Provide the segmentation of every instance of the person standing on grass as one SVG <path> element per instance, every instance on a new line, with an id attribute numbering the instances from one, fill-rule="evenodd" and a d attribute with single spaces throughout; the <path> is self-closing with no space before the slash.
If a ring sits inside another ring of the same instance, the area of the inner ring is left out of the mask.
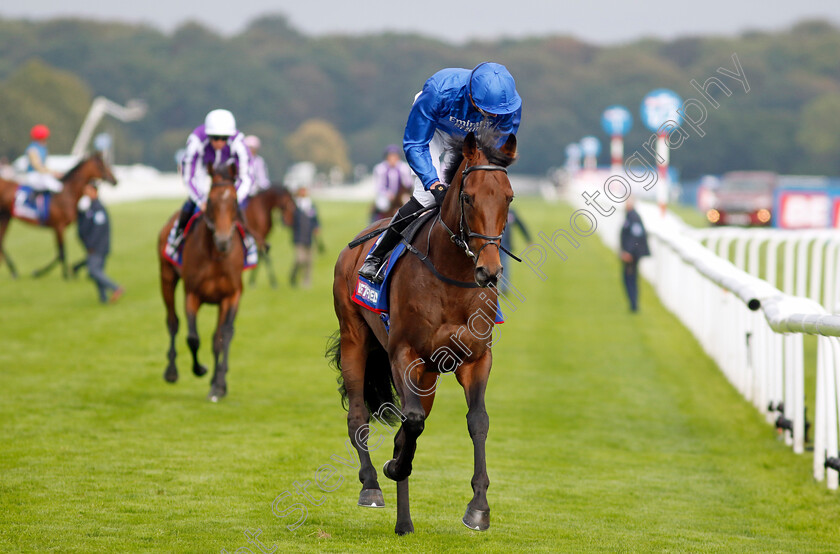
<path id="1" fill-rule="evenodd" d="M 297 287 L 299 273 L 303 272 L 303 279 L 302 284 L 303 288 L 309 288 L 311 283 L 312 248 L 314 239 L 320 232 L 320 226 L 316 207 L 309 196 L 308 190 L 304 185 L 296 190 L 296 207 L 293 224 L 292 236 L 295 253 L 295 257 L 290 280 L 292 286 Z"/>
<path id="2" fill-rule="evenodd" d="M 107 211 L 98 198 L 98 190 L 92 185 L 87 185 L 77 207 L 78 213 L 78 233 L 87 253 L 86 263 L 90 277 L 97 286 L 100 302 L 115 302 L 124 294 L 124 289 L 108 278 L 104 271 L 106 259 L 110 251 L 110 221 Z M 110 298 L 108 294 L 110 290 Z"/>
<path id="3" fill-rule="evenodd" d="M 634 206 L 634 201 L 631 196 L 626 202 L 626 217 L 621 231 L 620 240 L 621 251 L 620 256 L 622 262 L 624 286 L 629 300 L 631 312 L 638 312 L 638 263 L 642 257 L 650 255 L 646 232 L 640 216 Z"/>

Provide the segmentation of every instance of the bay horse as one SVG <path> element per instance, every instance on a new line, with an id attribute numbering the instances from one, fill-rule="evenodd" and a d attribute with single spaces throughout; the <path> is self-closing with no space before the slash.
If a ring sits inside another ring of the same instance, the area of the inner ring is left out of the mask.
<path id="1" fill-rule="evenodd" d="M 99 151 L 83 159 L 62 177 L 63 188 L 61 192 L 52 194 L 48 218 L 44 226 L 51 228 L 55 234 L 57 246 L 57 255 L 50 263 L 33 273 L 34 278 L 45 275 L 57 265 L 61 263 L 64 279 L 69 277 L 68 265 L 65 257 L 64 240 L 64 233 L 67 227 L 77 220 L 77 206 L 86 185 L 97 180 L 103 180 L 115 186 L 118 182 Z M 3 248 L 3 241 L 12 216 L 16 193 L 19 187 L 18 183 L 0 179 L 0 264 L 4 259 L 13 277 L 18 277 L 15 265 Z M 26 223 L 37 224 L 27 219 L 23 219 Z"/>
<path id="2" fill-rule="evenodd" d="M 270 188 L 263 190 L 249 198 L 248 203 L 244 210 L 244 216 L 247 227 L 257 243 L 259 255 L 257 266 L 253 268 L 250 279 L 250 285 L 256 284 L 256 276 L 259 266 L 265 263 L 267 270 L 270 286 L 277 289 L 277 283 L 266 240 L 273 227 L 273 213 L 275 209 L 280 209 L 282 223 L 289 227 L 293 225 L 296 206 L 291 194 L 281 183 L 272 183 Z"/>
<path id="3" fill-rule="evenodd" d="M 219 305 L 217 327 L 213 338 L 214 370 L 208 400 L 216 402 L 227 394 L 226 376 L 228 369 L 229 348 L 234 332 L 234 322 L 242 292 L 242 274 L 245 258 L 245 251 L 238 232 L 239 214 L 235 185 L 236 171 L 232 165 L 216 172 L 210 164 L 207 171 L 212 180 L 205 211 L 192 220 L 183 244 L 182 263 L 180 269 L 164 255 L 164 248 L 171 229 L 177 219 L 179 212 L 170 217 L 158 236 L 158 251 L 162 294 L 167 314 L 166 321 L 170 339 L 167 367 L 163 378 L 171 384 L 178 380 L 175 343 L 179 322 L 175 309 L 175 290 L 179 280 L 184 280 L 185 310 L 188 326 L 187 342 L 192 355 L 193 373 L 200 378 L 208 371 L 198 360 L 199 337 L 197 327 L 197 312 L 202 303 Z"/>
<path id="4" fill-rule="evenodd" d="M 485 530 L 489 527 L 489 507 L 486 496 L 489 480 L 486 469 L 485 444 L 490 422 L 485 408 L 485 393 L 492 362 L 491 339 L 498 291 L 495 286 L 503 271 L 498 248 L 513 195 L 506 168 L 516 159 L 516 136 L 511 134 L 501 148 L 495 147 L 501 138 L 488 133 L 480 139 L 470 132 L 459 146 L 461 156 L 446 171 L 445 180 L 451 183 L 438 216 L 424 224 L 417 233 L 417 256 L 407 253 L 397 261 L 390 283 L 390 327 L 388 331 L 380 316 L 352 302 L 359 270 L 371 245 L 371 239 L 360 248 L 341 250 L 335 267 L 333 291 L 339 330 L 332 338 L 327 353 L 340 372 L 339 389 L 348 408 L 348 434 L 359 455 L 361 489 L 358 505 L 384 507 L 382 494 L 367 446 L 370 416 L 395 422 L 395 392 L 399 399 L 401 425 L 394 439 L 393 458 L 382 468 L 385 476 L 397 482 L 397 517 L 395 532 L 401 536 L 414 530 L 410 515 L 408 483 L 418 438 L 431 411 L 440 374 L 453 371 L 467 398 L 467 427 L 474 446 L 473 496 L 461 521 L 470 529 Z M 364 230 L 359 236 L 388 224 L 381 220 Z M 455 351 L 461 353 L 455 365 L 452 355 Z M 449 349 L 454 340 L 457 348 Z"/>

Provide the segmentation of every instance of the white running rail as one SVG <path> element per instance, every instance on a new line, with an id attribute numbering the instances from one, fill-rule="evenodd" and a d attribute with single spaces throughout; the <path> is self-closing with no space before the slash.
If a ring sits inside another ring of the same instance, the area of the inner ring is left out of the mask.
<path id="1" fill-rule="evenodd" d="M 637 202 L 637 208 L 647 228 L 652 256 L 641 263 L 640 271 L 650 281 L 664 305 L 691 331 L 731 384 L 773 424 L 783 432 L 786 443 L 798 454 L 804 453 L 806 442 L 805 373 L 806 355 L 803 336 L 817 335 L 813 474 L 818 481 L 826 481 L 829 489 L 838 489 L 838 458 L 840 389 L 840 316 L 832 315 L 822 306 L 840 302 L 840 285 L 836 284 L 840 259 L 840 240 L 825 232 L 803 233 L 740 229 L 698 230 L 690 229 L 672 215 L 663 217 L 655 206 Z M 598 233 L 610 248 L 616 251 L 624 214 L 616 213 L 598 220 Z M 578 194 L 574 192 L 568 197 L 576 208 L 586 208 Z M 778 251 L 780 246 L 784 264 L 781 279 L 777 276 Z M 765 256 L 764 273 L 760 273 L 760 255 Z M 756 235 L 751 237 L 741 236 L 744 231 Z"/>

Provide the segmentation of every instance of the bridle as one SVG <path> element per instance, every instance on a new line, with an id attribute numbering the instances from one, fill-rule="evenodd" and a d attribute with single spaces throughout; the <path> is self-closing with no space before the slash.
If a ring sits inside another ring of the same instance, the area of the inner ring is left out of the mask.
<path id="1" fill-rule="evenodd" d="M 210 232 L 215 233 L 216 227 L 215 223 L 209 216 L 209 210 L 205 209 L 202 215 L 202 218 L 206 226 Z M 218 187 L 228 186 L 235 185 L 233 181 L 224 180 L 217 183 L 211 184 L 211 189 Z M 209 196 L 208 198 L 208 205 L 209 203 Z"/>
<path id="2" fill-rule="evenodd" d="M 466 254 L 477 265 L 479 256 L 485 247 L 492 245 L 506 253 L 519 262 L 522 260 L 501 246 L 501 240 L 504 234 L 507 222 L 499 235 L 492 236 L 475 232 L 470 229 L 465 213 L 465 195 L 462 191 L 459 198 L 459 209 L 460 213 L 459 226 L 459 234 L 455 234 L 446 224 L 438 212 L 437 220 L 450 236 L 450 240 Z M 507 174 L 507 168 L 499 165 L 486 164 L 466 167 L 462 172 L 461 188 L 463 189 L 467 176 L 476 171 L 500 171 Z M 476 253 L 469 248 L 469 241 L 474 238 L 482 239 L 485 241 Z"/>

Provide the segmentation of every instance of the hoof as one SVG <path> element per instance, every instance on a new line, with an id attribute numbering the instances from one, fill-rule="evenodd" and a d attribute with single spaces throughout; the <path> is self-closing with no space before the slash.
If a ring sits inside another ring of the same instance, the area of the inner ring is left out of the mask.
<path id="1" fill-rule="evenodd" d="M 395 533 L 400 536 L 403 536 L 414 532 L 413 522 L 409 521 L 406 523 L 397 523 L 395 529 Z"/>
<path id="2" fill-rule="evenodd" d="M 176 368 L 174 365 L 167 368 L 164 374 L 164 378 L 166 382 L 171 383 L 175 383 L 178 378 L 178 373 Z"/>
<path id="3" fill-rule="evenodd" d="M 384 498 L 381 489 L 362 489 L 359 498 L 358 505 L 363 507 L 378 508 L 384 508 L 385 506 Z"/>
<path id="4" fill-rule="evenodd" d="M 465 526 L 472 530 L 483 531 L 487 530 L 490 525 L 490 514 L 489 510 L 485 511 L 472 509 L 473 508 L 468 507 L 462 520 Z"/>
<path id="5" fill-rule="evenodd" d="M 226 396 L 226 389 L 213 385 L 208 395 L 208 400 L 211 402 L 216 403 L 224 397 Z"/>
<path id="6" fill-rule="evenodd" d="M 195 376 L 200 377 L 206 375 L 208 371 L 206 367 L 202 365 L 198 364 L 193 366 L 193 372 Z"/>

